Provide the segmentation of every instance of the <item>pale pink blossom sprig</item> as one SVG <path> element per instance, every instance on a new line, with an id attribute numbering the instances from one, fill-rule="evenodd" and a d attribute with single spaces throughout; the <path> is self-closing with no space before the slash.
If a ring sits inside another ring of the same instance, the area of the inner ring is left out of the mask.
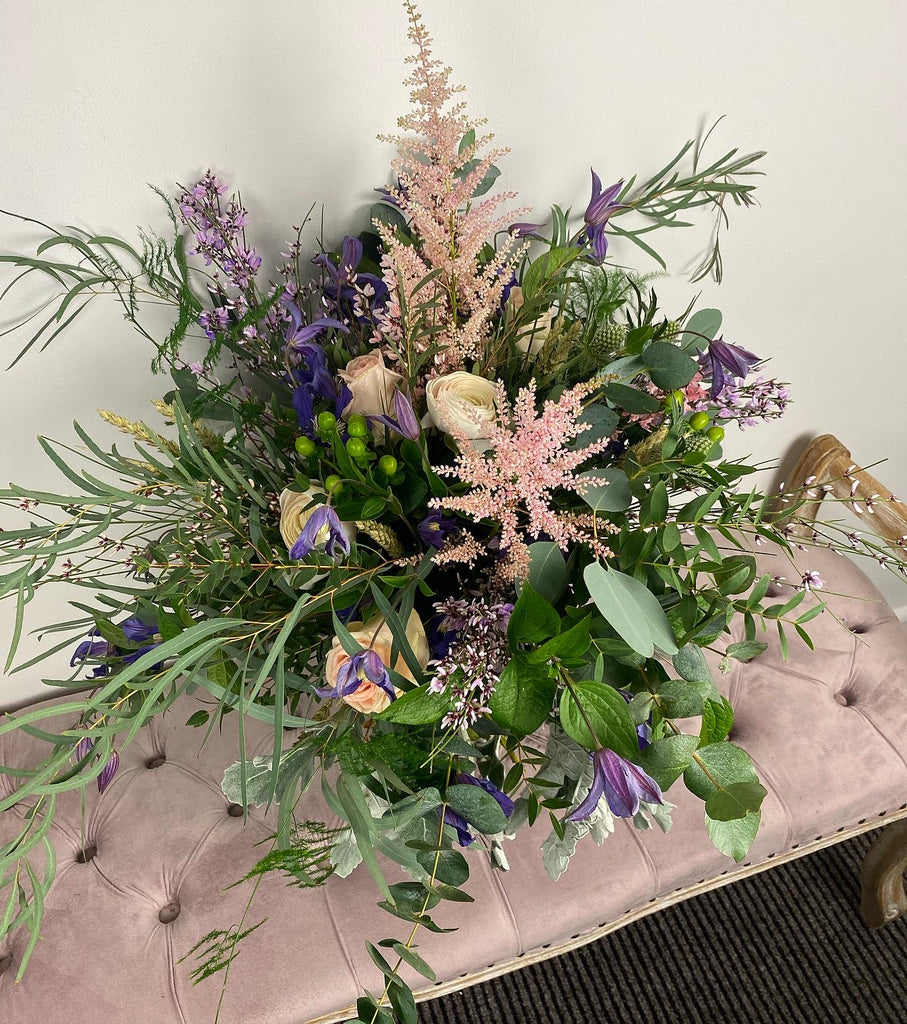
<path id="1" fill-rule="evenodd" d="M 473 487 L 466 495 L 433 499 L 432 505 L 463 513 L 477 522 L 488 519 L 501 522 L 500 550 L 523 552 L 526 539 L 545 533 L 565 551 L 572 540 L 588 542 L 588 532 L 572 516 L 557 511 L 552 505 L 554 492 L 561 489 L 581 494 L 585 485 L 573 472 L 583 463 L 608 445 L 606 438 L 574 451 L 568 445 L 590 425 L 580 422 L 584 398 L 598 386 L 594 381 L 579 384 L 564 392 L 557 402 L 545 401 L 541 413 L 536 413 L 536 390 L 534 381 L 520 391 L 512 407 L 502 383 L 497 384 L 497 406 L 500 418 L 487 437 L 489 448 L 484 452 L 476 451 L 467 437 L 453 427 L 451 433 L 461 449 L 454 465 L 436 469 L 440 475 L 455 476 Z M 524 557 L 513 560 L 521 575 L 527 570 Z"/>
<path id="2" fill-rule="evenodd" d="M 492 317 L 499 310 L 502 294 L 527 246 L 510 235 L 491 260 L 480 265 L 480 253 L 490 238 L 507 227 L 519 215 L 528 214 L 528 208 L 497 213 L 501 204 L 516 197 L 516 192 L 503 192 L 473 204 L 473 194 L 496 160 L 508 152 L 496 148 L 478 156 L 494 136 L 488 134 L 475 138 L 475 130 L 485 123 L 468 117 L 464 102 L 451 102 L 463 89 L 450 83 L 451 69 L 431 56 L 432 41 L 413 5 L 406 4 L 410 18 L 409 37 L 417 52 L 407 59 L 414 69 L 405 84 L 411 86 L 412 111 L 397 120 L 404 134 L 379 137 L 396 144 L 400 155 L 393 165 L 400 184 L 388 194 L 403 213 L 409 217 L 419 251 L 399 240 L 394 229 L 376 220 L 385 248 L 384 277 L 392 296 L 381 327 L 396 341 L 414 332 L 414 324 L 401 322 L 412 317 L 416 306 L 431 307 L 433 324 L 444 329 L 432 333 L 432 343 L 438 345 L 437 364 L 444 373 L 462 368 L 466 359 L 481 361 Z M 438 276 L 416 292 L 416 286 L 438 270 Z M 471 140 L 460 150 L 459 145 L 472 132 Z"/>

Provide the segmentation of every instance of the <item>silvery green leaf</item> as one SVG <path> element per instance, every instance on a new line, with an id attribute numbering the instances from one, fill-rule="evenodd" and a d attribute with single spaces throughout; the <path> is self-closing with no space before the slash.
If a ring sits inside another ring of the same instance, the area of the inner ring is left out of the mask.
<path id="1" fill-rule="evenodd" d="M 564 838 L 560 839 L 553 829 L 541 848 L 542 858 L 547 874 L 555 881 L 566 871 L 570 859 L 574 853 L 577 843 L 586 830 L 581 823 L 573 822 L 566 822 L 564 829 Z"/>
<path id="2" fill-rule="evenodd" d="M 279 766 L 278 779 L 275 797 L 278 801 L 282 800 L 286 794 L 289 787 L 298 780 L 303 793 L 308 788 L 315 774 L 316 764 L 311 748 L 306 745 L 301 745 L 290 748 L 281 755 Z"/>
<path id="3" fill-rule="evenodd" d="M 559 727 L 551 724 L 546 749 L 548 763 L 540 773 L 541 777 L 551 782 L 562 782 L 566 778 L 577 780 L 584 778 L 587 772 L 591 780 L 591 761 L 588 752 Z"/>
<path id="4" fill-rule="evenodd" d="M 607 837 L 613 833 L 615 828 L 613 815 L 605 799 L 602 799 L 595 810 L 585 821 L 588 826 L 590 835 L 597 846 L 601 846 Z"/>
<path id="5" fill-rule="evenodd" d="M 655 804 L 646 805 L 656 823 L 664 833 L 668 832 L 672 825 L 672 812 L 676 805 L 665 800 L 661 805 Z"/>
<path id="6" fill-rule="evenodd" d="M 248 805 L 263 804 L 269 802 L 272 767 L 271 757 L 257 756 L 250 761 L 246 761 L 246 800 Z M 228 800 L 238 804 L 242 804 L 242 788 L 241 784 L 242 762 L 236 761 L 225 770 L 221 786 L 223 793 Z"/>
<path id="7" fill-rule="evenodd" d="M 633 821 L 636 828 L 645 830 L 652 828 L 655 823 L 662 831 L 666 833 L 672 827 L 672 820 L 671 813 L 676 805 L 666 801 L 662 804 L 641 802 L 639 811 L 634 817 Z"/>
<path id="8" fill-rule="evenodd" d="M 335 869 L 334 873 L 342 878 L 349 876 L 354 869 L 361 863 L 362 856 L 351 828 L 346 828 L 342 833 L 333 846 L 331 853 L 331 861 Z"/>
<path id="9" fill-rule="evenodd" d="M 502 843 L 499 839 L 495 838 L 491 840 L 490 854 L 492 866 L 501 870 L 506 871 L 510 870 L 508 861 Z"/>
<path id="10" fill-rule="evenodd" d="M 565 871 L 580 839 L 590 833 L 598 846 L 614 831 L 613 818 L 604 798 L 591 816 L 583 821 L 565 822 L 563 841 L 553 829 L 543 844 L 541 849 L 544 866 L 549 876 L 556 881 Z M 582 788 L 584 793 L 588 788 L 588 781 Z"/>
<path id="11" fill-rule="evenodd" d="M 503 833 L 504 837 L 509 838 L 514 838 L 519 831 L 528 824 L 528 807 L 529 805 L 527 797 L 518 797 L 515 801 L 514 809 L 509 818 L 507 826 Z"/>

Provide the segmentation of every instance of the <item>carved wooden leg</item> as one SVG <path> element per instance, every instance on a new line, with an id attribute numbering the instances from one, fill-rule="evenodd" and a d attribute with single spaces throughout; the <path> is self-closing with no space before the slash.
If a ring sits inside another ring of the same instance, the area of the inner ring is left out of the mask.
<path id="1" fill-rule="evenodd" d="M 862 867 L 862 900 L 861 911 L 864 922 L 870 928 L 879 928 L 907 912 L 907 895 L 904 876 L 907 869 L 907 820 L 902 820 L 885 828 L 865 856 Z"/>

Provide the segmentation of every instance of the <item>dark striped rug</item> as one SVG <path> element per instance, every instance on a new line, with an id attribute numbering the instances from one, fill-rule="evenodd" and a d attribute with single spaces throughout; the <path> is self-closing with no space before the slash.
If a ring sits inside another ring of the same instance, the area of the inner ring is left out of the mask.
<path id="1" fill-rule="evenodd" d="M 859 916 L 861 859 L 875 833 L 869 833 L 661 911 L 578 950 L 469 989 L 420 1005 L 420 1024 L 700 1024 L 905 1024 L 907 1020 L 907 919 L 903 918 L 876 932 L 867 931 Z"/>

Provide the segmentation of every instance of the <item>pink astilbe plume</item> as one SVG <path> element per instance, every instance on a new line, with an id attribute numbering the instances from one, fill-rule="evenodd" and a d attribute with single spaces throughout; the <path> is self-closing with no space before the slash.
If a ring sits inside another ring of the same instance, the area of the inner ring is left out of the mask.
<path id="1" fill-rule="evenodd" d="M 585 484 L 573 474 L 580 465 L 609 444 L 606 438 L 572 451 L 568 444 L 590 425 L 579 421 L 583 410 L 582 399 L 596 387 L 595 381 L 579 384 L 564 392 L 557 402 L 545 401 L 541 414 L 536 414 L 536 393 L 534 381 L 521 390 L 511 408 L 503 384 L 498 384 L 497 406 L 500 418 L 488 435 L 489 449 L 478 453 L 466 436 L 451 430 L 461 450 L 453 466 L 437 468 L 439 475 L 455 476 L 473 486 L 466 495 L 434 499 L 432 504 L 463 513 L 477 522 L 488 519 L 501 522 L 500 546 L 515 577 L 525 577 L 528 570 L 526 540 L 545 533 L 566 551 L 571 541 L 581 540 L 597 550 L 599 545 L 579 518 L 552 508 L 553 493 L 560 488 L 582 494 Z"/>
<path id="2" fill-rule="evenodd" d="M 394 340 L 404 339 L 414 331 L 412 310 L 418 305 L 430 307 L 432 325 L 442 328 L 431 337 L 440 350 L 435 360 L 442 371 L 462 369 L 465 360 L 481 360 L 491 318 L 499 308 L 502 293 L 526 247 L 510 236 L 491 260 L 480 267 L 479 256 L 485 243 L 526 209 L 497 214 L 499 205 L 517 195 L 507 191 L 473 204 L 472 195 L 493 164 L 508 150 L 494 149 L 477 156 L 494 136 L 475 137 L 475 130 L 485 122 L 469 119 L 463 102 L 451 102 L 463 88 L 450 84 L 451 69 L 431 56 L 431 40 L 413 3 L 404 3 L 410 18 L 409 37 L 417 52 L 406 60 L 414 67 L 405 84 L 411 86 L 412 112 L 398 119 L 398 125 L 406 134 L 379 137 L 397 144 L 400 156 L 393 164 L 400 186 L 389 191 L 401 211 L 409 217 L 419 249 L 399 241 L 393 228 L 376 220 L 386 251 L 383 264 L 392 299 L 381 327 Z M 432 272 L 439 272 L 436 278 L 416 291 Z M 474 139 L 458 151 L 464 136 Z"/>

